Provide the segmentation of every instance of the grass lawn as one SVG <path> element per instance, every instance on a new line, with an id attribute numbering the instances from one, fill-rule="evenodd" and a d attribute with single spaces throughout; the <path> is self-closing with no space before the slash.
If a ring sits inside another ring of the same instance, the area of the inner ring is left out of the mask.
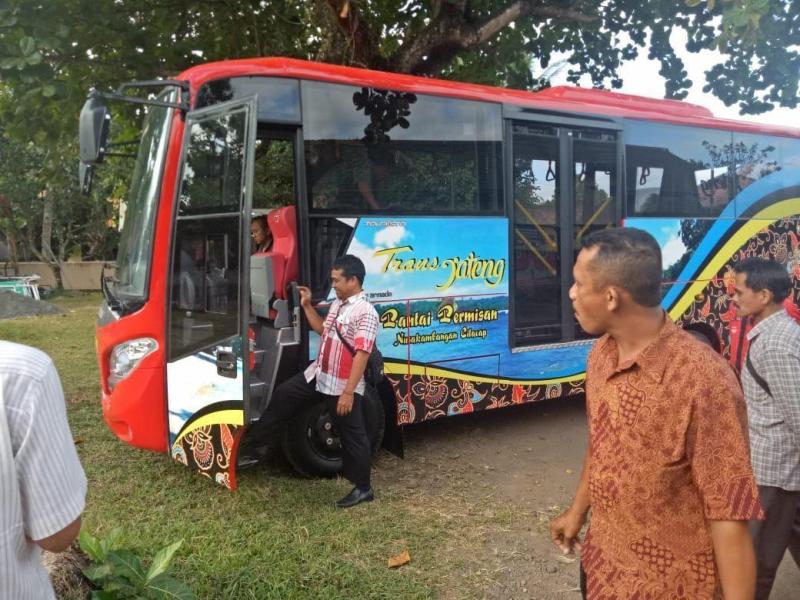
<path id="1" fill-rule="evenodd" d="M 101 418 L 93 332 L 100 296 L 89 294 L 53 300 L 67 311 L 67 315 L 0 321 L 0 338 L 39 347 L 53 358 L 62 377 L 72 429 L 89 482 L 89 496 L 83 524 L 91 533 L 102 536 L 116 526 L 123 528 L 123 544 L 148 560 L 160 548 L 181 538 L 185 541 L 175 562 L 175 574 L 189 585 L 200 598 L 379 598 L 480 597 L 480 582 L 470 572 L 470 548 L 484 515 L 474 511 L 459 495 L 442 496 L 413 494 L 399 486 L 381 485 L 376 502 L 350 511 L 335 511 L 330 503 L 350 489 L 343 481 L 298 479 L 282 466 L 258 467 L 241 472 L 239 490 L 232 494 L 169 460 L 165 455 L 136 450 L 115 439 Z M 408 547 L 413 563 L 399 569 L 387 569 L 386 560 Z"/>

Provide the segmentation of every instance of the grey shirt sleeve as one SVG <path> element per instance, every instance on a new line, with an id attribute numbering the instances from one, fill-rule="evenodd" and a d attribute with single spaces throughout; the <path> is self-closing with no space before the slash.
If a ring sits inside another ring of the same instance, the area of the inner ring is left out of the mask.
<path id="1" fill-rule="evenodd" d="M 31 379 L 27 388 L 25 405 L 27 409 L 28 423 L 23 428 L 15 459 L 23 511 L 26 536 L 32 540 L 41 540 L 59 532 L 79 517 L 84 509 L 88 482 L 79 461 L 68 423 L 64 396 L 59 377 L 51 362 L 43 377 Z"/>

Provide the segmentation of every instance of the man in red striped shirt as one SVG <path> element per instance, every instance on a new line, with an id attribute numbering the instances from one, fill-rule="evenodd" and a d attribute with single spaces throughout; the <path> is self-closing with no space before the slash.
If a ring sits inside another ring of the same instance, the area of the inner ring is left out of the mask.
<path id="1" fill-rule="evenodd" d="M 364 398 L 365 386 L 364 373 L 377 336 L 379 320 L 376 310 L 368 300 L 362 289 L 365 272 L 364 263 L 352 254 L 336 258 L 331 268 L 331 282 L 337 297 L 324 319 L 311 304 L 311 293 L 308 288 L 300 286 L 301 302 L 310 327 L 322 337 L 317 357 L 303 373 L 298 373 L 276 388 L 264 417 L 258 422 L 259 438 L 264 439 L 266 432 L 274 432 L 301 410 L 319 402 L 325 402 L 340 435 L 343 457 L 343 475 L 355 485 L 351 492 L 335 504 L 341 509 L 374 500 L 370 479 L 371 449 L 365 425 Z"/>

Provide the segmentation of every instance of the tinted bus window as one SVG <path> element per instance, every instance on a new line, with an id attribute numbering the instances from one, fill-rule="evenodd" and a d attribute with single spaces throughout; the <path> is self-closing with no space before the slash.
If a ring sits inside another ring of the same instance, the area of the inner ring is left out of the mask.
<path id="1" fill-rule="evenodd" d="M 227 112 L 207 115 L 187 121 L 187 144 L 178 205 L 173 254 L 172 275 L 170 358 L 183 356 L 208 346 L 212 342 L 236 335 L 239 331 L 239 283 L 241 235 L 240 226 L 240 213 L 244 187 L 243 180 L 248 114 L 242 107 Z"/>
<path id="2" fill-rule="evenodd" d="M 735 132 L 733 136 L 733 164 L 736 188 L 737 193 L 756 181 L 781 169 L 781 149 L 780 145 L 781 139 L 770 136 L 762 135 L 746 134 Z"/>
<path id="3" fill-rule="evenodd" d="M 404 213 L 497 214 L 502 211 L 501 168 L 501 107 L 497 105 L 365 88 L 309 82 L 302 82 L 302 97 L 308 195 L 312 212 L 356 214 L 361 213 Z"/>
<path id="4" fill-rule="evenodd" d="M 244 168 L 246 113 L 241 110 L 214 118 L 193 123 L 188 133 L 189 139 L 187 147 L 183 177 L 177 213 L 181 216 L 199 214 L 239 212 Z"/>
<path id="5" fill-rule="evenodd" d="M 513 129 L 513 181 L 514 285 L 513 289 L 514 309 L 513 345 L 520 346 L 561 339 L 561 319 L 560 234 L 559 212 L 560 202 L 559 176 L 561 169 L 557 129 L 516 122 Z"/>
<path id="6" fill-rule="evenodd" d="M 652 216 L 709 217 L 718 216 L 733 197 L 731 171 L 732 137 L 730 132 L 716 130 L 631 121 L 625 123 L 627 178 L 627 215 Z"/>
<path id="7" fill-rule="evenodd" d="M 213 81 L 205 84 L 198 90 L 195 109 L 234 99 L 242 98 L 256 94 L 258 98 L 257 102 L 258 120 L 269 122 L 300 122 L 300 101 L 299 82 L 295 80 L 266 77 L 239 77 Z"/>
<path id="8" fill-rule="evenodd" d="M 800 169 L 800 139 L 783 138 L 779 138 L 779 146 L 781 150 L 780 154 L 781 158 L 782 168 L 787 169 Z"/>
<path id="9" fill-rule="evenodd" d="M 752 184 L 768 177 L 770 182 L 758 188 L 757 196 L 764 196 L 777 189 L 792 185 L 796 178 L 789 175 L 785 177 L 782 171 L 800 168 L 800 140 L 765 135 L 734 133 L 734 164 L 737 194 L 746 190 Z M 747 218 L 752 216 L 750 210 L 753 206 L 754 195 L 747 193 L 737 197 L 737 216 Z"/>

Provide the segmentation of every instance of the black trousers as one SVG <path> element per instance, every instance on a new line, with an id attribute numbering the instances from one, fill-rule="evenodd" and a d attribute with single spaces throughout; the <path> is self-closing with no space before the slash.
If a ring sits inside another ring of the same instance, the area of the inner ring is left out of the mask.
<path id="1" fill-rule="evenodd" d="M 800 567 L 800 491 L 788 491 L 777 487 L 759 486 L 759 498 L 766 515 L 765 521 L 750 521 L 750 530 L 754 540 L 757 568 L 756 600 L 767 600 L 770 594 L 777 570 L 788 548 L 796 564 Z"/>
<path id="2" fill-rule="evenodd" d="M 337 416 L 336 409 L 339 397 L 320 393 L 315 389 L 316 381 L 307 382 L 301 371 L 278 386 L 275 390 L 265 413 L 253 427 L 253 435 L 258 439 L 268 440 L 276 436 L 296 414 L 320 402 L 325 402 L 339 434 L 342 450 L 344 476 L 356 486 L 362 489 L 370 487 L 371 450 L 366 428 L 363 396 L 356 394 L 351 412 L 344 416 Z"/>

